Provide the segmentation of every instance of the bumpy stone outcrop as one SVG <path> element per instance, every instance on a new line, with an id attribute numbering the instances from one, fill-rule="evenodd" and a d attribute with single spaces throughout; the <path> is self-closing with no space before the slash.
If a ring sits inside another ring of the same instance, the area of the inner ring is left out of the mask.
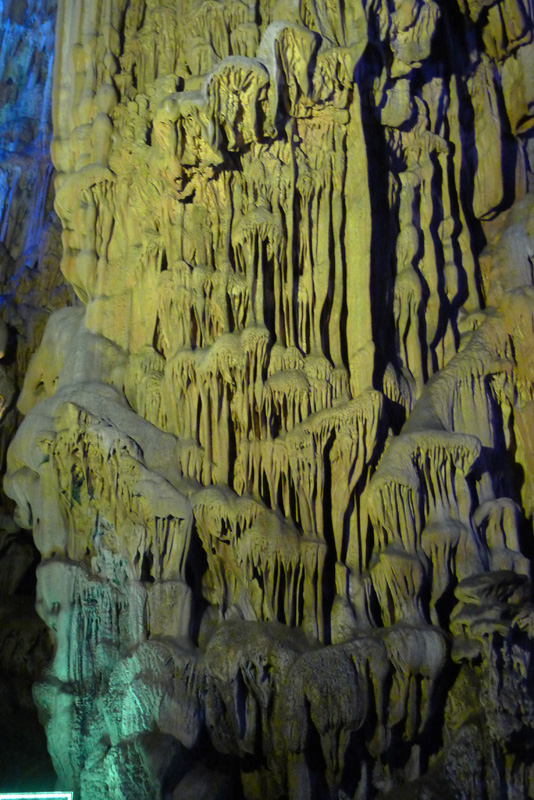
<path id="1" fill-rule="evenodd" d="M 18 400 L 24 419 L 9 450 L 5 490 L 17 503 L 17 523 L 31 529 L 42 559 L 38 571 L 37 608 L 55 640 L 55 654 L 34 690 L 61 785 L 75 788 L 82 800 L 143 800 L 197 797 L 263 799 L 429 797 L 489 798 L 531 796 L 534 719 L 532 672 L 534 621 L 530 579 L 533 502 L 534 314 L 532 161 L 534 8 L 519 0 L 277 2 L 266 0 L 60 0 L 56 28 L 52 157 L 57 172 L 55 206 L 62 225 L 62 272 L 83 305 L 52 314 Z"/>

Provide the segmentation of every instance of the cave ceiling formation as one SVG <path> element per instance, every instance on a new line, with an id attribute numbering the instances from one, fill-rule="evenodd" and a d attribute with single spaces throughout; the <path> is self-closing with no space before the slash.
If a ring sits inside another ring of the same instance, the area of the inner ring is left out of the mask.
<path id="1" fill-rule="evenodd" d="M 52 312 L 18 398 L 22 422 L 8 450 L 5 492 L 16 504 L 15 523 L 31 530 L 41 558 L 37 574 L 37 609 L 54 639 L 54 654 L 33 691 L 61 788 L 77 790 L 80 800 L 340 800 L 534 797 L 533 605 L 530 577 L 534 538 L 534 144 L 534 9 L 530 0 L 138 0 L 58 0 L 52 102 L 56 211 L 62 226 L 61 272 L 79 300 Z"/>

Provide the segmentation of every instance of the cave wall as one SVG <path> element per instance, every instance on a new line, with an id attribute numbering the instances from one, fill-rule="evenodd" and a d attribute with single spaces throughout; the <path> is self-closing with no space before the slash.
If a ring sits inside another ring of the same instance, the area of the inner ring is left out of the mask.
<path id="1" fill-rule="evenodd" d="M 530 577 L 533 536 L 534 311 L 532 159 L 534 10 L 526 0 L 417 0 L 329 2 L 58 0 L 52 99 L 55 208 L 61 223 L 61 271 L 79 302 L 57 283 L 58 306 L 26 371 L 17 409 L 25 416 L 8 451 L 5 490 L 16 504 L 16 523 L 31 530 L 38 550 L 37 610 L 52 634 L 55 653 L 33 690 L 61 786 L 76 789 L 81 800 L 139 800 L 191 798 L 481 798 L 531 797 L 534 708 L 531 659 L 534 622 Z"/>
<path id="2" fill-rule="evenodd" d="M 59 219 L 52 214 L 53 196 L 52 165 L 49 151 L 52 131 L 51 105 L 56 3 L 19 0 L 0 2 L 0 475 L 5 475 L 6 449 L 21 420 L 15 405 L 31 355 L 38 346 L 45 324 L 52 310 L 74 300 L 74 293 L 65 283 L 60 271 L 61 229 Z M 0 791 L 52 789 L 56 779 L 32 697 L 32 686 L 54 653 L 46 627 L 35 611 L 36 567 L 40 558 L 29 530 L 21 530 L 13 518 L 14 506 L 0 488 Z"/>

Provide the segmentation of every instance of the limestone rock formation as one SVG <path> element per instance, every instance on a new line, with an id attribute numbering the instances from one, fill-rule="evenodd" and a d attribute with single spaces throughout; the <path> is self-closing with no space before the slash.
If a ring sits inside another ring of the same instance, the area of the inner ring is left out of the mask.
<path id="1" fill-rule="evenodd" d="M 5 0 L 0 6 L 0 473 L 5 473 L 6 450 L 20 420 L 15 405 L 31 355 L 38 346 L 46 321 L 52 309 L 63 306 L 74 295 L 60 274 L 61 228 L 58 218 L 53 216 L 53 170 L 50 156 L 52 73 L 56 2 L 36 0 Z M 32 702 L 31 687 L 53 654 L 46 628 L 35 612 L 35 570 L 39 555 L 28 531 L 21 531 L 12 518 L 14 507 L 0 489 L 0 790 L 18 789 L 23 785 L 28 789 L 54 787 L 54 773 L 46 751 L 46 741 Z"/>
<path id="2" fill-rule="evenodd" d="M 534 606 L 530 581 L 534 502 L 534 186 L 533 118 L 534 10 L 530 0 L 320 0 L 58 0 L 52 107 L 56 210 L 62 225 L 62 272 L 81 302 L 51 315 L 17 402 L 23 421 L 9 450 L 5 491 L 17 503 L 16 523 L 31 530 L 39 553 L 37 609 L 54 638 L 54 655 L 33 690 L 60 783 L 84 800 L 182 800 L 189 797 L 288 800 L 461 797 L 471 800 L 532 796 Z"/>

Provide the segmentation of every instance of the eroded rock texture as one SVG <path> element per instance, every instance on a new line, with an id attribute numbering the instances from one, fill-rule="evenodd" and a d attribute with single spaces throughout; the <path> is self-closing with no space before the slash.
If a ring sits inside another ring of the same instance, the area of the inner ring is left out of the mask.
<path id="1" fill-rule="evenodd" d="M 21 418 L 14 406 L 32 353 L 36 349 L 51 309 L 63 306 L 72 293 L 60 274 L 61 227 L 58 219 L 51 216 L 53 200 L 52 167 L 50 155 L 52 74 L 54 42 L 55 2 L 37 0 L 4 0 L 0 5 L 0 474 L 4 476 L 7 447 Z M 12 517 L 14 506 L 0 489 L 0 789 L 46 788 L 54 785 L 53 770 L 46 753 L 46 742 L 32 702 L 31 687 L 52 655 L 47 629 L 35 612 L 35 569 L 39 557 L 29 532 L 21 530 Z"/>
<path id="2" fill-rule="evenodd" d="M 534 208 L 531 131 L 534 108 L 534 10 L 528 0 L 393 0 L 299 0 L 168 0 L 60 0 L 57 20 L 52 156 L 57 173 L 55 205 L 63 226 L 62 271 L 84 305 L 55 312 L 29 367 L 18 407 L 26 416 L 9 451 L 6 487 L 40 552 L 37 609 L 55 637 L 55 656 L 34 690 L 60 782 L 87 800 L 138 800 L 192 798 L 300 799 L 399 797 L 515 798 L 532 796 L 534 716 L 531 656 L 534 621 L 530 579 L 532 545 L 534 425 Z"/>

